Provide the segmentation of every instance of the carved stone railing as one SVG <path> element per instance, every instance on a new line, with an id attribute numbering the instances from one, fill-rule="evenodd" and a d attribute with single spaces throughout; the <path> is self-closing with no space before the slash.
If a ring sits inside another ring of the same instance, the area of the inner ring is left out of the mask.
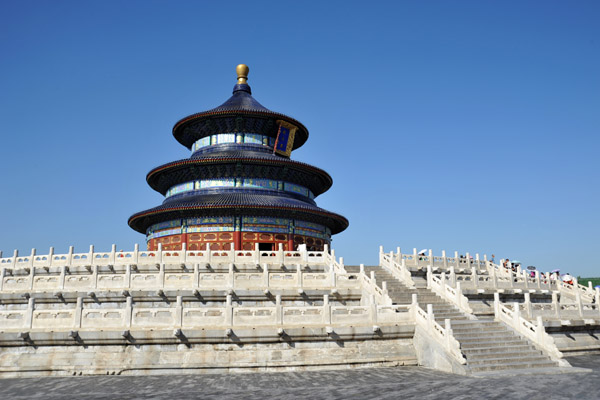
<path id="1" fill-rule="evenodd" d="M 10 270 L 2 269 L 0 276 L 0 292 L 54 291 L 63 293 L 98 289 L 103 290 L 147 290 L 170 289 L 176 290 L 185 289 L 214 290 L 232 289 L 263 290 L 271 288 L 276 289 L 361 289 L 361 278 L 359 273 L 338 273 L 333 270 L 326 272 L 307 272 L 298 268 L 293 272 L 270 270 L 267 264 L 263 264 L 262 271 L 252 272 L 234 272 L 233 264 L 229 264 L 228 272 L 210 271 L 195 263 L 192 270 L 167 271 L 164 264 L 160 264 L 155 272 L 141 272 L 130 265 L 117 269 L 99 271 L 99 265 L 90 266 L 88 273 L 70 274 L 68 267 L 63 266 L 58 273 L 36 273 L 36 268 L 31 268 L 27 275 L 9 274 Z"/>
<path id="2" fill-rule="evenodd" d="M 467 363 L 466 359 L 460 348 L 460 344 L 453 335 L 450 319 L 445 319 L 445 326 L 443 327 L 435 321 L 432 305 L 430 304 L 427 305 L 427 311 L 423 310 L 416 302 L 416 295 L 413 295 L 413 301 L 412 308 L 414 315 L 415 323 L 422 328 L 426 332 L 452 356 L 457 361 L 463 365 Z"/>
<path id="3" fill-rule="evenodd" d="M 508 303 L 503 306 L 511 310 L 518 308 L 522 316 L 530 320 L 534 320 L 540 317 L 544 320 L 559 320 L 563 321 L 565 325 L 570 325 L 572 320 L 585 320 L 591 324 L 595 325 L 600 324 L 600 306 L 598 302 L 592 303 L 583 303 L 578 295 L 574 303 L 559 303 L 557 293 L 553 291 L 551 303 L 532 303 L 530 297 L 530 293 L 524 293 L 524 303 Z"/>
<path id="4" fill-rule="evenodd" d="M 473 311 L 469 304 L 469 300 L 462 292 L 460 282 L 456 282 L 456 289 L 447 284 L 446 278 L 446 274 L 442 273 L 439 277 L 434 275 L 431 270 L 430 265 L 427 269 L 427 287 L 446 300 L 458 307 L 462 311 L 468 314 L 469 318 L 474 318 L 472 315 Z"/>
<path id="5" fill-rule="evenodd" d="M 468 275 L 459 275 L 454 273 L 454 269 L 450 267 L 450 273 L 445 275 L 446 284 L 455 288 L 459 283 L 462 289 L 485 290 L 495 291 L 501 289 L 520 289 L 525 290 L 530 289 L 551 291 L 556 289 L 556 285 L 546 279 L 540 279 L 539 273 L 532 277 L 525 273 L 510 275 L 498 275 L 496 271 L 492 270 L 490 275 L 479 275 L 474 271 Z M 442 274 L 438 274 L 437 277 L 440 278 Z"/>
<path id="6" fill-rule="evenodd" d="M 147 265 L 156 264 L 191 264 L 195 263 L 206 264 L 249 264 L 260 265 L 264 264 L 279 265 L 325 265 L 332 266 L 335 262 L 335 267 L 343 270 L 343 260 L 341 265 L 335 261 L 335 257 L 329 253 L 327 248 L 323 251 L 283 251 L 280 245 L 279 250 L 267 251 L 260 251 L 256 249 L 252 251 L 242 250 L 215 251 L 211 250 L 186 250 L 184 245 L 182 250 L 162 250 L 160 243 L 158 251 L 140 251 L 137 244 L 133 251 L 117 251 L 114 244 L 110 252 L 94 252 L 94 246 L 90 246 L 89 252 L 83 253 L 74 253 L 73 247 L 69 247 L 69 252 L 64 254 L 55 254 L 52 247 L 47 255 L 39 255 L 34 248 L 29 256 L 20 256 L 16 250 L 12 257 L 2 258 L 0 252 L 0 268 L 37 268 L 88 266 Z"/>
<path id="7" fill-rule="evenodd" d="M 126 301 L 121 308 L 85 308 L 82 298 L 78 298 L 76 304 L 67 304 L 63 309 L 36 309 L 34 298 L 30 298 L 26 309 L 0 310 L 0 325 L 3 331 L 14 331 L 81 330 L 146 328 L 150 329 L 171 328 L 227 328 L 269 326 L 288 328 L 300 327 L 371 326 L 375 328 L 381 325 L 408 324 L 414 323 L 410 305 L 377 305 L 373 303 L 359 306 L 330 305 L 328 296 L 324 295 L 323 306 L 281 306 L 281 295 L 277 295 L 275 305 L 266 307 L 240 307 L 232 305 L 232 299 L 229 294 L 225 306 L 218 307 L 185 306 L 180 295 L 175 304 L 168 307 L 146 307 L 133 304 L 131 297 L 127 297 Z"/>
<path id="8" fill-rule="evenodd" d="M 379 265 L 385 269 L 389 272 L 397 279 L 404 284 L 410 288 L 414 288 L 415 284 L 412 278 L 411 273 L 406 266 L 404 258 L 401 262 L 397 262 L 392 251 L 389 255 L 383 252 L 383 246 L 380 246 L 379 257 Z"/>
<path id="9" fill-rule="evenodd" d="M 537 316 L 535 324 L 529 321 L 521 315 L 520 308 L 516 302 L 512 309 L 506 306 L 500 302 L 498 293 L 494 293 L 494 310 L 496 319 L 506 324 L 525 337 L 533 342 L 537 346 L 547 353 L 553 360 L 558 362 L 562 366 L 567 366 L 571 365 L 567 361 L 563 359 L 563 354 L 558 349 L 553 338 L 545 330 L 543 323 L 542 316 Z"/>
<path id="10" fill-rule="evenodd" d="M 386 286 L 385 282 L 382 283 L 382 287 L 379 287 L 376 282 L 375 272 L 371 271 L 370 275 L 366 275 L 363 264 L 361 264 L 359 274 L 364 295 L 363 298 L 367 298 L 373 296 L 374 300 L 376 304 L 385 305 L 392 305 L 392 300 L 389 296 Z"/>
<path id="11" fill-rule="evenodd" d="M 464 258 L 459 257 L 458 252 L 455 252 L 454 257 L 447 257 L 446 252 L 442 251 L 442 256 L 434 256 L 431 249 L 427 251 L 427 254 L 418 254 L 417 249 L 413 249 L 413 254 L 403 254 L 398 246 L 396 253 L 392 256 L 397 263 L 402 263 L 403 259 L 406 267 L 419 267 L 424 268 L 430 265 L 434 271 L 437 270 L 447 270 L 451 267 L 454 267 L 456 271 L 462 273 L 466 271 L 469 272 L 474 269 L 481 271 L 487 270 L 486 269 L 487 256 L 483 255 L 485 259 L 481 260 L 478 253 L 473 260 L 468 252 Z"/>

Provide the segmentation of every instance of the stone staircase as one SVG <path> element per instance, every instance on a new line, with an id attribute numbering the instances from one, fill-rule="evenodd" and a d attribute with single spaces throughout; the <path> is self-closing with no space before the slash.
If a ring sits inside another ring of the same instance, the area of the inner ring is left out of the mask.
<path id="1" fill-rule="evenodd" d="M 416 292 L 419 306 L 426 310 L 428 303 L 432 305 L 435 320 L 444 327 L 445 319 L 450 319 L 454 337 L 459 341 L 461 349 L 467 360 L 467 365 L 472 373 L 476 375 L 504 371 L 509 371 L 519 373 L 526 370 L 537 370 L 558 369 L 558 364 L 545 355 L 528 341 L 503 324 L 492 319 L 478 319 L 474 316 L 465 313 L 430 290 L 426 286 L 426 280 L 419 276 L 413 277 L 416 288 L 409 288 L 380 266 L 365 267 L 365 273 L 370 274 L 373 270 L 378 286 L 383 287 L 382 282 L 386 282 L 388 293 L 394 304 L 411 304 L 412 296 Z M 346 269 L 353 270 L 351 266 Z"/>

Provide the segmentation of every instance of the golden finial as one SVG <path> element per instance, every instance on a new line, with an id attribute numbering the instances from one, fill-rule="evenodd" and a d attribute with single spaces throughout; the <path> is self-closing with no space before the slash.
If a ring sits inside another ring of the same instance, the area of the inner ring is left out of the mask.
<path id="1" fill-rule="evenodd" d="M 236 68 L 236 72 L 238 77 L 238 84 L 247 84 L 247 79 L 249 71 L 249 67 L 247 65 L 243 64 L 239 64 Z"/>

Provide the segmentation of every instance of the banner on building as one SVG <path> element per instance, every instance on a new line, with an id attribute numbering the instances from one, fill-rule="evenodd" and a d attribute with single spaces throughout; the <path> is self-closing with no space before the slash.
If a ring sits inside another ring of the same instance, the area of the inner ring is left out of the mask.
<path id="1" fill-rule="evenodd" d="M 274 153 L 276 153 L 288 157 L 290 156 L 292 151 L 295 134 L 297 127 L 291 124 L 281 120 L 278 120 L 279 128 L 274 148 Z"/>

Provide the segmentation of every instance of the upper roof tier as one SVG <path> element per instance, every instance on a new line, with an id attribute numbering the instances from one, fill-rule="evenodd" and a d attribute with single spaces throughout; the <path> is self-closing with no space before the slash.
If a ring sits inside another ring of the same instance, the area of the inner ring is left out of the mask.
<path id="1" fill-rule="evenodd" d="M 238 76 L 238 83 L 234 86 L 233 94 L 229 99 L 219 106 L 210 110 L 194 114 L 184 118 L 177 122 L 173 129 L 173 134 L 178 142 L 190 149 L 195 142 L 204 137 L 221 133 L 231 133 L 240 132 L 255 133 L 276 138 L 279 126 L 276 121 L 282 120 L 297 127 L 293 145 L 294 150 L 302 146 L 308 138 L 308 130 L 302 123 L 288 116 L 270 110 L 266 108 L 253 98 L 250 87 L 247 83 L 247 77 L 249 69 L 245 64 L 239 64 L 236 69 Z"/>

